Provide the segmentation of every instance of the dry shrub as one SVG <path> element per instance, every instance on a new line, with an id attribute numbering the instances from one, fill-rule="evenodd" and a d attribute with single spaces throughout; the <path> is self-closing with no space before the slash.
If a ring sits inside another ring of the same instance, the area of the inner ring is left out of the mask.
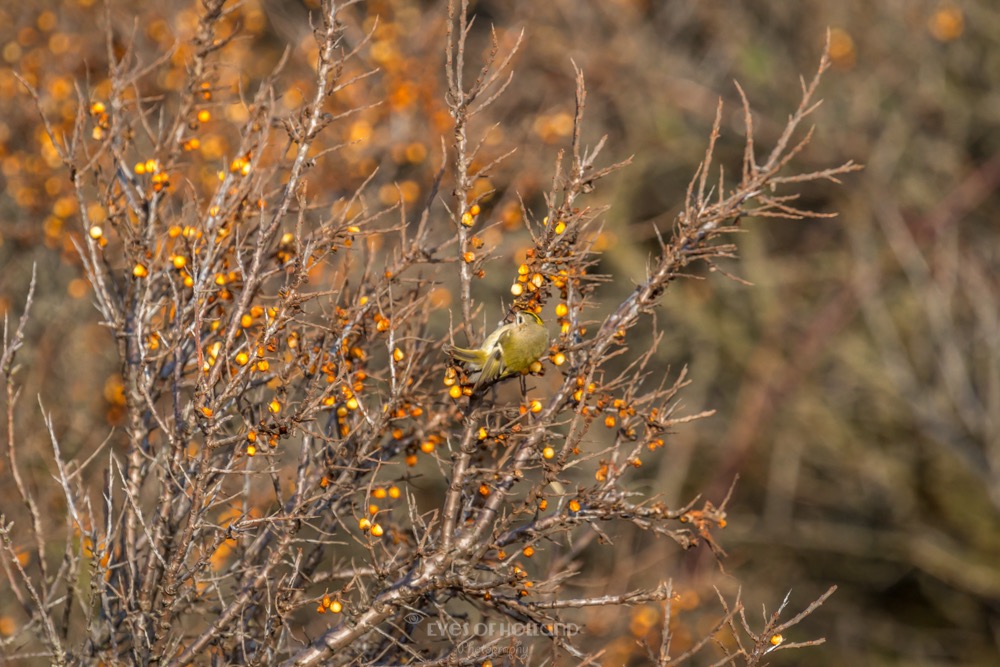
<path id="1" fill-rule="evenodd" d="M 767 613 L 760 628 L 747 618 L 740 599 L 719 599 L 722 610 L 712 625 L 678 634 L 675 582 L 596 595 L 577 580 L 587 561 L 629 526 L 682 550 L 705 546 L 721 559 L 715 532 L 726 523 L 727 495 L 670 507 L 640 477 L 645 463 L 662 455 L 676 429 L 711 413 L 685 414 L 677 398 L 689 380 L 684 367 L 664 374 L 654 359 L 660 337 L 652 311 L 673 281 L 736 255 L 732 239 L 746 217 L 806 218 L 826 215 L 798 204 L 801 187 L 855 171 L 854 164 L 798 172 L 790 164 L 812 137 L 802 124 L 816 108 L 816 85 L 831 62 L 825 54 L 772 147 L 759 158 L 749 103 L 741 88 L 746 141 L 735 178 L 714 163 L 723 120 L 720 102 L 702 161 L 671 224 L 662 231 L 641 283 L 612 305 L 601 288 L 618 277 L 601 271 L 603 205 L 591 193 L 630 160 L 606 161 L 607 141 L 585 142 L 586 86 L 577 69 L 575 111 L 568 116 L 568 148 L 557 153 L 548 191 L 531 201 L 491 180 L 519 159 L 486 120 L 511 83 L 520 36 L 474 30 L 467 3 L 451 2 L 446 19 L 443 95 L 412 115 L 405 109 L 436 86 L 393 61 L 389 40 L 356 3 L 326 3 L 314 17 L 311 79 L 282 56 L 271 72 L 235 77 L 232 63 L 248 55 L 236 29 L 239 7 L 207 0 L 189 41 L 151 61 L 140 57 L 135 34 L 107 29 L 108 82 L 79 85 L 76 115 L 54 121 L 28 78 L 52 145 L 70 175 L 80 226 L 72 238 L 118 364 L 120 383 L 110 392 L 118 423 L 100 446 L 66 455 L 46 402 L 47 477 L 30 483 L 21 471 L 15 355 L 24 343 L 32 291 L 20 323 L 6 330 L 3 362 L 7 391 L 7 472 L 22 503 L 4 510 L 4 566 L 13 599 L 27 619 L 20 634 L 3 641 L 10 658 L 42 655 L 53 663 L 481 664 L 490 660 L 535 663 L 562 655 L 597 660 L 603 648 L 587 631 L 593 611 L 636 606 L 639 646 L 657 664 L 678 664 L 715 645 L 719 664 L 756 664 L 773 651 L 815 644 L 786 642 L 781 634 L 824 602 L 829 591 L 788 621 Z M 442 350 L 449 342 L 474 343 L 518 309 L 542 313 L 553 331 L 551 350 L 533 372 L 475 395 Z M 370 136 L 406 121 L 427 133 L 384 154 L 369 146 Z M 482 61 L 468 57 L 470 39 L 485 40 Z M 497 309 L 496 275 L 510 300 Z"/>

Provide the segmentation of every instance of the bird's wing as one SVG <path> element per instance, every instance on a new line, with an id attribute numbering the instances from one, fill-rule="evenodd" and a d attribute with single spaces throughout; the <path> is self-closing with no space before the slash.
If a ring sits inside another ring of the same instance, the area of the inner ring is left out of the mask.
<path id="1" fill-rule="evenodd" d="M 479 388 L 490 384 L 500 378 L 503 371 L 503 358 L 501 346 L 497 345 L 490 351 L 485 360 L 473 391 L 478 391 Z"/>

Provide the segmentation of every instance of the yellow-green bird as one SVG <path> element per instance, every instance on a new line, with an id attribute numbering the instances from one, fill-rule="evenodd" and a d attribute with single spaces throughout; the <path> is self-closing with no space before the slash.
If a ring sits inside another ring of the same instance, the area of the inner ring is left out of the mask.
<path id="1" fill-rule="evenodd" d="M 532 311 L 518 311 L 515 317 L 515 321 L 504 325 L 489 334 L 478 349 L 467 349 L 449 346 L 444 350 L 455 359 L 464 363 L 475 372 L 469 376 L 474 383 L 474 392 L 498 380 L 527 371 L 534 362 L 539 360 L 547 351 L 549 339 L 549 333 L 540 317 Z"/>

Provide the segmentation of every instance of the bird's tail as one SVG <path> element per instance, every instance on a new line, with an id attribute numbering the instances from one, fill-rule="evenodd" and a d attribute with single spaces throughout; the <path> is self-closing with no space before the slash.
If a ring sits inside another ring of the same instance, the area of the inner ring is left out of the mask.
<path id="1" fill-rule="evenodd" d="M 445 353 L 448 354 L 458 361 L 480 365 L 482 364 L 482 353 L 478 350 L 474 350 L 450 346 L 446 346 L 444 349 Z"/>

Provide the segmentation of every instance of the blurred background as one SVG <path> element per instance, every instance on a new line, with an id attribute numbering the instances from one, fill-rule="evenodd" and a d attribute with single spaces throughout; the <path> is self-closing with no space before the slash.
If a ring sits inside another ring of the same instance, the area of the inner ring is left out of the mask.
<path id="1" fill-rule="evenodd" d="M 692 382 L 682 395 L 682 411 L 718 410 L 715 416 L 680 429 L 645 475 L 646 489 L 676 506 L 698 494 L 719 503 L 738 474 L 727 528 L 716 535 L 728 554 L 721 571 L 709 552 L 687 554 L 637 535 L 595 554 L 588 581 L 592 591 L 673 579 L 681 594 L 677 648 L 720 616 L 713 585 L 731 599 L 739 586 L 753 620 L 763 604 L 771 612 L 790 590 L 790 609 L 798 611 L 834 583 L 839 591 L 786 639 L 827 638 L 826 646 L 774 655 L 773 664 L 1000 665 L 1000 148 L 1000 5 L 993 0 L 942 2 L 937 0 L 697 2 L 693 0 L 549 0 L 542 2 L 477 2 L 469 71 L 474 76 L 493 25 L 504 49 L 525 31 L 511 87 L 472 130 L 486 135 L 484 161 L 517 149 L 480 188 L 494 191 L 483 210 L 496 224 L 483 237 L 498 257 L 493 303 L 505 292 L 516 247 L 527 238 L 519 207 L 540 211 L 558 150 L 570 145 L 575 62 L 587 80 L 586 142 L 608 135 L 606 164 L 633 156 L 633 163 L 600 186 L 588 204 L 608 206 L 600 270 L 615 277 L 602 294 L 610 306 L 629 292 L 656 248 L 655 227 L 668 234 L 705 147 L 718 98 L 726 102 L 717 162 L 738 175 L 744 126 L 734 79 L 750 97 L 760 156 L 771 147 L 800 98 L 800 76 L 812 77 L 829 30 L 832 69 L 823 80 L 813 142 L 796 163 L 799 170 L 823 169 L 853 159 L 867 166 L 840 185 L 814 182 L 804 190 L 804 206 L 840 217 L 798 221 L 745 220 L 737 258 L 724 267 L 753 286 L 705 272 L 668 290 L 655 321 L 666 334 L 657 356 L 671 374 L 687 364 Z M 25 387 L 14 424 L 30 479 L 47 481 L 44 435 L 35 397 L 41 395 L 69 454 L 93 451 L 123 416 L 113 343 L 99 323 L 72 241 L 81 234 L 78 203 L 33 104 L 13 75 L 16 70 L 38 89 L 44 111 L 58 128 L 71 128 L 79 104 L 106 98 L 108 52 L 120 58 L 130 42 L 142 61 L 167 60 L 141 92 L 150 102 L 181 84 L 200 5 L 172 0 L 151 3 L 81 0 L 0 3 L 0 312 L 19 315 L 34 263 L 40 282 L 19 378 Z M 450 138 L 443 69 L 445 2 L 385 0 L 359 4 L 354 39 L 373 31 L 355 73 L 377 67 L 379 74 L 330 101 L 335 109 L 383 103 L 335 123 L 329 131 L 347 145 L 311 176 L 319 191 L 350 192 L 378 165 L 372 204 L 422 204 L 441 160 L 440 137 Z M 290 61 L 278 85 L 288 110 L 309 94 L 309 3 L 247 0 L 228 19 L 238 35 L 226 50 L 218 81 L 232 90 L 252 90 L 290 44 Z M 645 664 L 641 641 L 654 641 L 655 610 L 639 608 L 615 619 L 596 612 L 589 628 L 606 646 L 605 664 Z M 245 109 L 234 104 L 213 110 L 213 134 L 190 150 L 197 177 L 182 187 L 208 188 L 235 146 Z M 0 599 L 0 634 L 13 635 L 23 620 Z M 103 36 L 108 17 L 116 30 L 110 45 Z M 451 294 L 442 290 L 436 306 L 449 307 Z M 0 507 L 15 502 L 0 488 Z"/>

